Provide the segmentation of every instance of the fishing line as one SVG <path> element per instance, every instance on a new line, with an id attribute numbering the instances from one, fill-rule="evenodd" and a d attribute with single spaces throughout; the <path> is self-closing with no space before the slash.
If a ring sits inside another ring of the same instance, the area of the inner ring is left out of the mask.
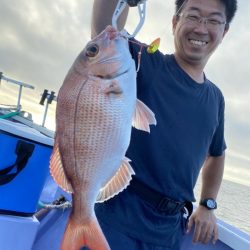
<path id="1" fill-rule="evenodd" d="M 167 35 L 169 30 L 167 29 L 169 28 L 164 27 L 160 29 L 163 31 L 160 32 L 160 36 L 158 37 L 162 38 L 162 41 Z M 180 7 L 178 8 L 174 15 L 174 16 L 178 16 L 186 3 L 188 0 L 184 0 Z M 172 28 L 172 24 L 171 23 L 167 26 L 170 28 Z M 168 7 L 170 8 L 170 4 Z"/>
<path id="2" fill-rule="evenodd" d="M 147 48 L 147 53 L 151 54 L 155 53 L 158 49 L 160 44 L 160 38 L 155 39 L 150 45 L 148 45 L 144 44 L 138 41 L 129 39 L 128 41 L 129 43 L 133 43 L 139 45 L 140 47 L 140 49 L 138 53 L 138 63 L 136 71 L 137 72 L 139 71 L 141 62 L 142 49 L 145 48 Z"/>
<path id="3" fill-rule="evenodd" d="M 160 36 L 156 39 L 149 45 L 147 45 L 137 41 L 129 39 L 128 41 L 129 43 L 133 43 L 139 45 L 139 49 L 140 47 L 137 57 L 137 61 L 138 63 L 136 71 L 137 72 L 139 71 L 141 63 L 142 51 L 142 50 L 146 48 L 147 49 L 147 53 L 153 54 L 154 53 L 158 50 L 160 43 L 160 37 L 163 37 L 167 34 L 168 30 L 166 29 L 163 30 L 165 31 L 162 31 Z M 182 9 L 185 4 L 186 4 L 187 0 L 184 0 L 180 7 L 178 9 L 175 14 L 175 16 L 178 16 Z"/>

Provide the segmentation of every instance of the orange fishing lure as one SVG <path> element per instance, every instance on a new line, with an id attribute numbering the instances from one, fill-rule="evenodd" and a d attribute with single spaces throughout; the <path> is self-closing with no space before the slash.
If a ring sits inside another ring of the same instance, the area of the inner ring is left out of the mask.
<path id="1" fill-rule="evenodd" d="M 149 46 L 148 45 L 147 52 L 151 54 L 156 52 L 158 49 L 160 45 L 160 38 L 155 39 Z"/>

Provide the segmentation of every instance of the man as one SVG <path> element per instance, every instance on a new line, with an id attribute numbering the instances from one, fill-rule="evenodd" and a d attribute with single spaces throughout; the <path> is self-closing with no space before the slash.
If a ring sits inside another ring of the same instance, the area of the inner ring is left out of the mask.
<path id="1" fill-rule="evenodd" d="M 110 200 L 101 204 L 96 205 L 96 214 L 112 250 L 175 249 L 180 249 L 183 232 L 194 229 L 193 242 L 207 243 L 211 240 L 215 243 L 218 237 L 218 232 L 214 210 L 216 206 L 216 199 L 222 179 L 223 174 L 226 145 L 224 139 L 224 99 L 220 90 L 204 76 L 204 69 L 208 60 L 229 30 L 229 25 L 237 9 L 237 0 L 176 0 L 176 13 L 172 20 L 175 48 L 174 55 L 164 55 L 158 51 L 152 55 L 143 50 L 140 69 L 137 76 L 137 85 L 138 96 L 155 114 L 157 121 L 157 127 L 151 127 L 150 135 L 133 129 L 130 146 L 127 152 L 136 175 L 129 188 Z M 92 30 L 92 36 L 97 35 L 110 23 L 117 0 L 95 0 L 93 9 Z M 202 188 L 199 206 L 189 218 L 187 225 L 183 215 L 188 210 L 183 206 L 190 208 L 190 202 L 195 201 L 193 189 L 202 166 Z M 137 55 L 141 48 L 138 42 L 129 42 L 131 54 L 138 65 Z M 123 28 L 127 18 L 128 8 L 120 18 L 118 28 Z"/>

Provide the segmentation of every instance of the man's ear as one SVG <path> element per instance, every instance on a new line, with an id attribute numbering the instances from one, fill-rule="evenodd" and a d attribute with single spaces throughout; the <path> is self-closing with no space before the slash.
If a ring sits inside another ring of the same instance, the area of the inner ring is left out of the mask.
<path id="1" fill-rule="evenodd" d="M 229 24 L 226 24 L 223 35 L 223 39 L 224 37 L 227 33 L 229 29 Z"/>
<path id="2" fill-rule="evenodd" d="M 178 20 L 178 18 L 175 14 L 172 19 L 172 30 L 173 34 L 174 34 Z"/>

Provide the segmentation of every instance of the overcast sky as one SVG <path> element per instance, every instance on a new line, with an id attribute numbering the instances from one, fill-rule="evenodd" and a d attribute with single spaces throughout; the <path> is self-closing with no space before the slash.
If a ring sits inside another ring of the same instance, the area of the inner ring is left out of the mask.
<path id="1" fill-rule="evenodd" d="M 24 97 L 29 103 L 23 101 L 23 107 L 35 113 L 39 123 L 42 119 L 36 115 L 42 112 L 44 108 L 38 105 L 39 95 L 45 88 L 57 92 L 71 64 L 90 38 L 90 23 L 93 0 L 10 0 L 1 0 L 0 5 L 0 69 L 5 76 L 29 83 L 35 86 L 36 91 L 24 90 Z M 250 107 L 249 103 L 250 97 L 250 65 L 249 61 L 250 51 L 250 5 L 248 0 L 240 0 L 238 12 L 232 24 L 229 32 L 210 61 L 205 71 L 208 78 L 216 83 L 219 88 L 223 91 L 226 102 L 226 138 L 228 147 L 225 178 L 240 183 L 250 186 Z M 174 0 L 163 1 L 159 0 L 148 0 L 146 20 L 143 28 L 137 38 L 148 43 L 160 36 L 162 40 L 160 49 L 165 53 L 173 53 L 173 42 L 171 21 L 174 11 Z M 6 101 L 14 102 L 15 89 L 9 89 L 7 82 L 2 82 L 0 89 L 0 104 Z M 129 22 L 126 27 L 131 32 L 138 21 L 137 13 L 135 9 L 129 16 Z M 48 126 L 52 126 L 53 120 L 54 104 L 49 113 Z M 32 106 L 29 102 L 37 103 Z"/>

